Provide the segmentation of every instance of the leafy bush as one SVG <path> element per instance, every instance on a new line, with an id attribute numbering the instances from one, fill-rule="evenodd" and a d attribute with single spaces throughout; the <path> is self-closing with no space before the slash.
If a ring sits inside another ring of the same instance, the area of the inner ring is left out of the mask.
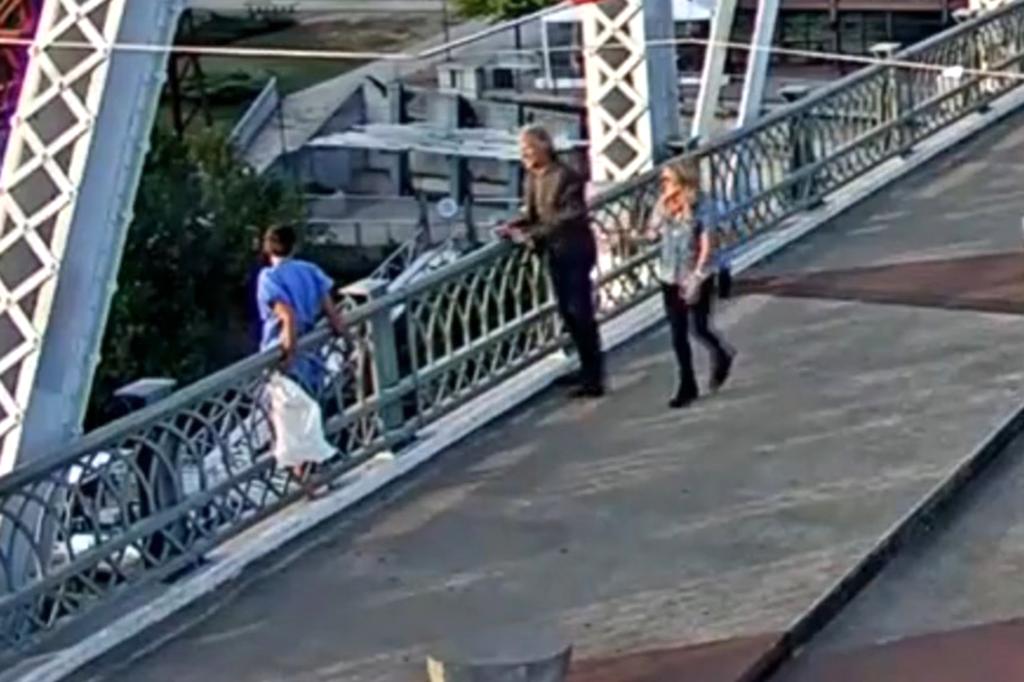
<path id="1" fill-rule="evenodd" d="M 535 12 L 557 3 L 556 0 L 455 0 L 455 8 L 460 15 L 467 18 L 478 18 L 491 17 L 501 19 L 511 19 Z"/>
<path id="2" fill-rule="evenodd" d="M 259 233 L 274 220 L 299 220 L 304 212 L 299 194 L 281 181 L 261 176 L 235 157 L 222 131 L 205 131 L 183 141 L 160 129 L 156 130 L 134 207 L 134 220 L 129 230 L 107 328 L 90 413 L 90 423 L 102 418 L 113 389 L 143 376 L 170 376 L 184 383 L 197 379 L 252 350 L 250 283 L 257 256 L 255 248 Z"/>

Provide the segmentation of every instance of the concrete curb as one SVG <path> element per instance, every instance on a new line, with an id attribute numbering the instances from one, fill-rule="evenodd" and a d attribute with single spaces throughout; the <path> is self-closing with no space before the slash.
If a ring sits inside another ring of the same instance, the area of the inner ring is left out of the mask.
<path id="1" fill-rule="evenodd" d="M 551 386 L 555 378 L 572 369 L 573 361 L 560 352 L 547 357 L 421 431 L 418 444 L 398 456 L 384 452 L 340 479 L 347 485 L 319 500 L 294 504 L 212 551 L 208 568 L 172 586 L 154 600 L 125 615 L 72 646 L 33 661 L 34 665 L 18 678 L 22 682 L 58 682 L 94 660 L 239 577 L 247 567 L 432 460 L 450 446 Z M 912 156 L 884 163 L 865 177 L 834 193 L 822 207 L 793 217 L 779 229 L 754 242 L 733 259 L 733 270 L 738 274 L 768 258 L 951 147 L 971 137 L 1024 104 L 1024 88 L 999 100 L 985 115 L 971 117 L 921 143 Z M 744 676 L 744 680 L 761 680 L 788 657 L 801 637 L 808 638 L 820 629 L 845 601 L 832 594 L 840 590 L 852 597 L 874 574 L 863 571 L 876 552 L 872 552 L 787 631 L 780 643 Z M 653 297 L 601 327 L 606 350 L 614 349 L 650 329 L 663 318 L 659 299 Z M 962 481 L 950 491 L 943 485 L 933 493 L 951 497 L 963 485 Z M 895 539 L 904 540 L 905 518 L 886 537 L 898 531 Z M 879 553 L 881 565 L 890 558 Z M 909 517 L 920 516 L 920 506 Z M 1015 417 L 1024 422 L 1024 411 Z"/>
<path id="2" fill-rule="evenodd" d="M 847 571 L 789 626 L 772 647 L 739 678 L 736 682 L 768 682 L 801 647 L 805 646 L 818 634 L 883 570 L 899 555 L 900 551 L 929 531 L 934 520 L 948 510 L 979 476 L 996 461 L 1012 440 L 1024 432 L 1024 404 L 988 435 L 975 450 L 958 462 L 950 473 L 930 491 L 906 514 L 881 535 L 872 548 L 851 568 Z M 899 175 L 907 173 L 1017 111 L 1024 105 L 1024 91 L 1009 93 L 995 102 L 986 113 L 967 119 L 956 126 L 921 145 L 918 154 L 904 161 L 905 167 Z"/>

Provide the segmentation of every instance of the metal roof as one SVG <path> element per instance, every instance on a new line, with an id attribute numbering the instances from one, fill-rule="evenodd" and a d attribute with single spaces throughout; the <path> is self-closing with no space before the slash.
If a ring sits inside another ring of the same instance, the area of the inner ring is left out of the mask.
<path id="1" fill-rule="evenodd" d="M 307 145 L 313 148 L 353 148 L 395 152 L 416 152 L 460 157 L 514 161 L 519 159 L 518 133 L 511 131 L 481 128 L 450 129 L 417 124 L 372 124 L 364 126 L 358 126 L 346 131 L 327 135 L 313 139 Z M 586 146 L 586 141 L 555 137 L 555 146 L 558 151 L 565 151 Z"/>

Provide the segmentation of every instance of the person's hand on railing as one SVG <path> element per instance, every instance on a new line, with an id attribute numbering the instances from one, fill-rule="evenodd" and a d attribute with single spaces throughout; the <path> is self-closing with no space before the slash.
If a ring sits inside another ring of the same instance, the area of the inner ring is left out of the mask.
<path id="1" fill-rule="evenodd" d="M 327 294 L 322 301 L 322 310 L 334 337 L 342 340 L 346 351 L 351 353 L 355 346 L 354 339 L 350 331 L 349 326 L 343 311 L 340 307 L 335 305 L 330 294 Z"/>
<path id="2" fill-rule="evenodd" d="M 498 237 L 522 246 L 532 247 L 533 243 L 528 233 L 519 226 L 513 223 L 507 223 L 496 228 L 495 233 Z"/>
<path id="3" fill-rule="evenodd" d="M 511 223 L 505 223 L 497 226 L 494 230 L 494 234 L 499 238 L 510 241 L 515 241 L 516 235 L 522 233 L 519 227 Z"/>
<path id="4" fill-rule="evenodd" d="M 356 338 L 347 322 L 341 316 L 336 320 L 332 318 L 330 327 L 335 338 L 341 341 L 344 347 L 346 354 L 350 354 L 355 351 L 356 343 Z"/>

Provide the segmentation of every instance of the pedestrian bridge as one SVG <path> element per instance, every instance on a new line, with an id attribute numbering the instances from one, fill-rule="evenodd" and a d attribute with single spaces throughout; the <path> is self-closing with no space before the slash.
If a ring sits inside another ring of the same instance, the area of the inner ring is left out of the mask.
<path id="1" fill-rule="evenodd" d="M 740 295 L 721 309 L 718 322 L 741 355 L 727 390 L 682 413 L 665 410 L 674 371 L 652 278 L 652 253 L 639 238 L 658 189 L 652 173 L 594 199 L 591 219 L 610 251 L 599 282 L 611 392 L 600 401 L 569 402 L 549 384 L 571 368 L 542 264 L 528 252 L 497 243 L 353 311 L 354 349 L 317 332 L 303 342 L 334 369 L 322 396 L 330 432 L 343 454 L 328 472 L 331 494 L 311 502 L 269 456 L 271 435 L 261 391 L 276 357 L 255 356 L 0 479 L 0 653 L 9 679 L 78 679 L 417 680 L 432 646 L 467 633 L 555 625 L 573 640 L 578 680 L 753 679 L 793 651 L 853 585 L 888 533 L 1019 409 L 1024 267 L 1017 259 L 1024 206 L 1023 5 L 1016 4 L 903 52 L 895 65 L 872 66 L 691 154 L 700 165 L 740 277 Z M 970 66 L 952 82 L 944 67 Z"/>

